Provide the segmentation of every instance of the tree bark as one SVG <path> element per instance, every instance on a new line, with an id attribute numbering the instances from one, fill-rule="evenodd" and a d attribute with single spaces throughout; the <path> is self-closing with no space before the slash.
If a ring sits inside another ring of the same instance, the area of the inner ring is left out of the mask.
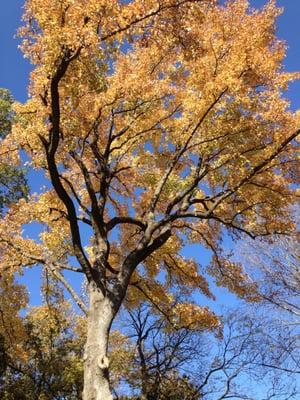
<path id="1" fill-rule="evenodd" d="M 113 318 L 113 311 L 111 303 L 102 293 L 95 283 L 90 283 L 89 288 L 90 306 L 88 314 L 87 341 L 86 341 L 84 357 L 84 379 L 83 400 L 112 400 L 113 398 L 110 388 L 109 379 L 109 361 L 107 355 L 109 333 Z"/>

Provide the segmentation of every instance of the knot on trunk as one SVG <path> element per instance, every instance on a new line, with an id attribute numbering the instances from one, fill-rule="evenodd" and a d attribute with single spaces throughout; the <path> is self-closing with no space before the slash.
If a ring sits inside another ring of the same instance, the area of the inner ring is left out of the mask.
<path id="1" fill-rule="evenodd" d="M 109 365 L 109 360 L 107 356 L 103 356 L 98 358 L 98 365 L 100 369 L 105 370 L 103 369 L 108 369 Z"/>
<path id="2" fill-rule="evenodd" d="M 98 358 L 98 366 L 102 373 L 104 378 L 108 381 L 109 381 L 109 360 L 107 356 L 103 356 Z"/>

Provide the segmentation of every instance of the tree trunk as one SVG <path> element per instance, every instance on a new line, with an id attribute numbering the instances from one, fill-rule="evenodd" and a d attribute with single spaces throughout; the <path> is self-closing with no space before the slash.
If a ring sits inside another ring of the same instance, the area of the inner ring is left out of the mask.
<path id="1" fill-rule="evenodd" d="M 103 296 L 103 295 L 93 282 L 89 286 L 90 306 L 88 314 L 87 341 L 86 341 L 84 357 L 84 381 L 83 400 L 111 400 L 113 399 L 110 388 L 109 381 L 109 361 L 107 355 L 109 333 L 113 318 L 113 312 L 111 304 L 109 300 Z"/>

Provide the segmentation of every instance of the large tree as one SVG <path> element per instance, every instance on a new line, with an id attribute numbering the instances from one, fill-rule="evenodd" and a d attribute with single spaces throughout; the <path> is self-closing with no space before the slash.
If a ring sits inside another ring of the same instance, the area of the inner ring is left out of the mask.
<path id="1" fill-rule="evenodd" d="M 249 301 L 258 299 L 255 283 L 244 273 L 242 265 L 229 262 L 222 252 L 221 239 L 226 232 L 238 237 L 245 234 L 253 237 L 295 230 L 288 206 L 294 201 L 294 183 L 299 162 L 296 158 L 299 114 L 292 112 L 282 94 L 291 80 L 299 75 L 285 72 L 282 63 L 286 46 L 275 37 L 275 20 L 279 12 L 272 1 L 260 11 L 250 9 L 247 0 L 221 2 L 214 0 L 138 0 L 127 2 L 115 0 L 28 0 L 25 5 L 24 26 L 19 33 L 23 36 L 23 51 L 35 66 L 31 76 L 29 101 L 15 106 L 17 118 L 11 133 L 1 145 L 6 149 L 22 148 L 31 160 L 31 167 L 46 174 L 44 190 L 13 207 L 1 222 L 1 267 L 15 271 L 27 265 L 42 265 L 56 279 L 62 282 L 84 312 L 88 312 L 88 324 L 84 360 L 84 400 L 111 399 L 107 353 L 108 339 L 112 323 L 126 297 L 131 307 L 142 299 L 149 299 L 174 327 L 213 329 L 219 327 L 218 317 L 207 308 L 186 301 L 173 307 L 172 289 L 176 287 L 187 295 L 198 288 L 205 296 L 213 297 L 203 271 L 196 261 L 183 256 L 182 250 L 187 243 L 199 243 L 214 252 L 209 271 L 218 285 L 224 286 Z M 88 308 L 67 280 L 64 270 L 85 275 L 89 296 Z M 33 220 L 41 224 L 40 240 L 28 239 L 21 228 Z"/>

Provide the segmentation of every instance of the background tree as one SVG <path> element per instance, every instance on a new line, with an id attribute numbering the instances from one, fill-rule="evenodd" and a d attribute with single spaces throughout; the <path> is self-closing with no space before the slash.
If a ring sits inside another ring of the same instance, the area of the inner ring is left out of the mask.
<path id="1" fill-rule="evenodd" d="M 135 346 L 135 356 L 128 371 L 122 378 L 132 387 L 133 392 L 139 391 L 136 398 L 148 400 L 157 400 L 177 398 L 193 400 L 199 399 L 212 400 L 219 400 L 228 398 L 249 400 L 270 399 L 289 399 L 298 397 L 300 388 L 295 379 L 300 372 L 298 338 L 296 338 L 297 328 L 286 325 L 282 325 L 276 316 L 271 317 L 259 306 L 254 314 L 250 309 L 228 310 L 224 313 L 226 318 L 223 322 L 223 336 L 215 336 L 199 331 L 193 331 L 185 329 L 171 330 L 168 321 L 153 313 L 149 305 L 144 305 L 134 311 L 130 311 L 129 317 L 123 323 L 123 327 Z"/>
<path id="2" fill-rule="evenodd" d="M 17 167 L 16 160 L 11 160 L 15 157 L 10 150 L 9 153 L 1 143 L 11 130 L 13 119 L 12 105 L 13 99 L 11 95 L 7 89 L 0 89 L 0 144 L 1 148 L 0 157 L 0 212 L 2 215 L 3 208 L 9 206 L 12 202 L 16 202 L 20 198 L 25 197 L 28 193 L 27 182 L 25 177 L 24 170 Z"/>
<path id="3" fill-rule="evenodd" d="M 5 368 L 2 373 L 0 384 L 0 398 L 7 400 L 54 400 L 58 399 L 77 400 L 81 398 L 83 383 L 82 375 L 83 371 L 83 364 L 82 360 L 85 334 L 85 321 L 79 319 L 71 312 L 70 304 L 63 299 L 61 292 L 54 288 L 52 284 L 43 287 L 45 304 L 37 307 L 33 307 L 27 315 L 17 321 L 22 327 L 22 338 L 16 337 L 16 325 L 8 326 L 5 334 L 2 353 L 5 360 Z M 8 331 L 15 341 L 7 340 Z"/>
<path id="4" fill-rule="evenodd" d="M 299 372 L 299 349 L 295 333 L 298 329 L 282 325 L 281 321 L 258 307 L 255 311 L 244 309 L 227 312 L 224 322 L 224 337 L 216 343 L 216 347 L 211 345 L 206 363 L 203 358 L 199 364 L 199 374 L 196 375 L 203 398 L 209 400 L 219 400 L 228 398 L 249 400 L 290 399 L 299 397 L 299 383 L 297 379 Z"/>
<path id="5" fill-rule="evenodd" d="M 202 347 L 204 343 L 201 333 L 185 328 L 173 330 L 168 321 L 160 316 L 153 314 L 153 310 L 149 304 L 144 303 L 135 310 L 128 310 L 128 320 L 123 329 L 135 346 L 135 355 L 132 360 L 130 368 L 124 378 L 131 386 L 135 390 L 140 389 L 140 396 L 142 400 L 155 400 L 167 398 L 173 399 L 182 398 L 193 400 L 199 398 L 199 392 L 187 378 L 180 374 L 181 368 L 193 362 L 195 358 L 200 356 Z"/>
<path id="6" fill-rule="evenodd" d="M 148 298 L 165 315 L 173 326 L 213 330 L 219 327 L 218 317 L 208 308 L 186 301 L 173 307 L 173 286 L 180 288 L 187 296 L 198 288 L 205 296 L 212 297 L 203 269 L 197 262 L 182 255 L 182 250 L 187 243 L 199 243 L 214 252 L 209 271 L 218 284 L 251 301 L 257 300 L 257 288 L 244 271 L 242 265 L 231 262 L 222 253 L 222 237 L 226 231 L 237 237 L 246 234 L 253 237 L 296 229 L 288 207 L 295 200 L 293 184 L 297 167 L 297 138 L 299 131 L 299 113 L 292 112 L 282 94 L 289 82 L 299 75 L 284 72 L 282 64 L 286 46 L 275 37 L 275 20 L 279 12 L 272 1 L 261 11 L 250 10 L 246 0 L 228 1 L 225 5 L 213 0 L 122 1 L 72 0 L 27 0 L 25 8 L 22 50 L 35 66 L 30 83 L 30 99 L 23 105 L 16 105 L 17 120 L 11 133 L 0 146 L 13 150 L 16 146 L 27 152 L 32 167 L 44 171 L 48 183 L 42 193 L 21 201 L 7 213 L 0 226 L 1 248 L 1 267 L 16 271 L 22 266 L 43 265 L 48 273 L 64 284 L 84 313 L 87 307 L 67 281 L 63 271 L 68 270 L 84 274 L 88 283 L 89 305 L 84 374 L 83 400 L 112 399 L 109 384 L 107 349 L 111 325 L 127 295 L 132 305 Z M 40 223 L 42 230 L 38 242 L 23 236 L 23 225 L 33 221 Z"/>
<path id="7" fill-rule="evenodd" d="M 3 273 L 2 272 L 0 282 L 0 387 L 8 366 L 8 353 L 13 359 L 25 360 L 25 356 L 22 347 L 22 343 L 25 336 L 25 331 L 22 319 L 19 314 L 20 310 L 24 309 L 28 303 L 28 298 L 26 290 L 23 286 L 15 282 L 12 275 Z"/>
<path id="8" fill-rule="evenodd" d="M 110 336 L 111 381 L 115 400 L 136 400 L 140 399 L 153 400 L 216 400 L 229 398 L 249 400 L 278 399 L 282 400 L 298 398 L 300 389 L 295 378 L 300 373 L 299 354 L 295 332 L 289 325 L 282 326 L 277 319 L 263 314 L 253 316 L 249 310 L 227 311 L 223 329 L 223 337 L 186 329 L 173 330 L 168 321 L 152 311 L 149 305 L 144 304 L 137 309 L 123 314 L 123 318 L 118 323 L 123 333 L 114 329 Z M 23 327 L 22 336 L 18 342 L 9 342 L 7 332 L 1 345 L 1 366 L 0 389 L 1 398 L 8 400 L 22 399 L 69 400 L 81 400 L 83 362 L 82 358 L 86 334 L 86 318 L 79 318 L 71 312 L 70 304 L 63 299 L 62 292 L 52 285 L 44 285 L 45 304 L 34 308 L 20 320 Z M 10 330 L 10 335 L 17 339 L 17 324 L 5 328 Z M 119 394 L 126 392 L 127 396 Z"/>
<path id="9" fill-rule="evenodd" d="M 299 323 L 300 311 L 300 239 L 299 234 L 288 236 L 276 235 L 264 240 L 257 240 L 254 242 L 245 241 L 240 248 L 239 252 L 249 265 L 249 273 L 254 276 L 256 275 L 262 298 L 267 302 L 287 312 L 294 317 L 294 321 Z M 297 212 L 294 218 L 298 219 Z"/>
<path id="10" fill-rule="evenodd" d="M 16 282 L 14 276 L 14 272 L 9 270 L 9 268 L 3 268 L 0 272 L 0 385 L 1 387 L 3 377 L 8 367 L 8 349 L 9 347 L 11 356 L 22 359 L 24 355 L 21 349 L 21 345 L 25 332 L 19 313 L 27 304 L 28 298 L 26 288 Z M 28 188 L 24 170 L 19 167 L 19 159 L 17 150 L 13 151 L 4 144 L 5 138 L 10 134 L 14 116 L 12 109 L 13 99 L 10 93 L 7 89 L 0 88 L 0 216 L 2 216 L 4 211 L 8 206 L 22 198 L 28 194 Z M 3 256 L 0 249 L 0 257 Z"/>

